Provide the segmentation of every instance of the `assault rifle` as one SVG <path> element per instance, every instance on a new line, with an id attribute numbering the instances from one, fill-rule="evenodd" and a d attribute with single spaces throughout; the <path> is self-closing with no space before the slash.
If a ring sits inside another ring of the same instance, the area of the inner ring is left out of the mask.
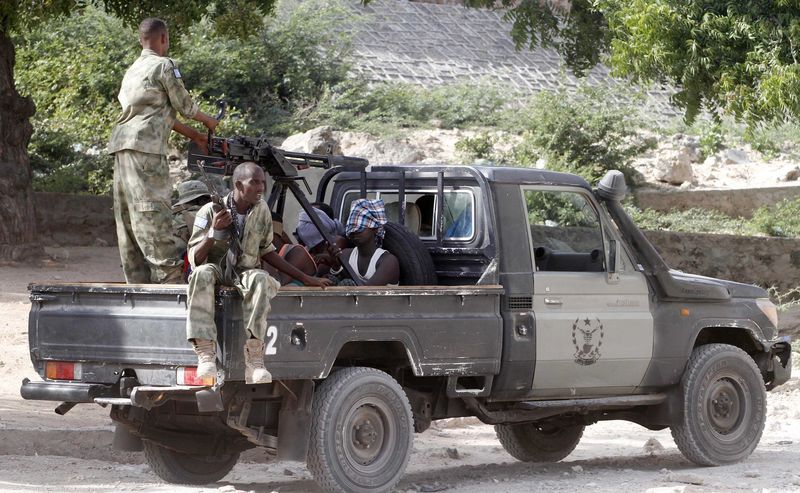
<path id="1" fill-rule="evenodd" d="M 212 136 L 209 140 L 208 149 L 202 149 L 192 142 L 189 147 L 188 168 L 192 171 L 229 176 L 238 165 L 244 162 L 253 162 L 262 168 L 273 179 L 274 184 L 267 202 L 272 211 L 276 202 L 281 199 L 278 212 L 282 212 L 283 199 L 287 190 L 291 191 L 298 202 L 329 245 L 335 245 L 333 237 L 326 232 L 319 218 L 298 184 L 301 180 L 310 194 L 311 190 L 304 177 L 300 176 L 298 171 L 312 167 L 327 169 L 340 166 L 343 171 L 363 171 L 369 164 L 368 160 L 361 158 L 329 154 L 314 154 L 285 151 L 271 144 L 263 137 L 256 138 L 243 136 L 224 138 Z M 338 257 L 343 267 L 357 284 L 359 277 L 355 275 L 347 261 L 339 252 Z"/>

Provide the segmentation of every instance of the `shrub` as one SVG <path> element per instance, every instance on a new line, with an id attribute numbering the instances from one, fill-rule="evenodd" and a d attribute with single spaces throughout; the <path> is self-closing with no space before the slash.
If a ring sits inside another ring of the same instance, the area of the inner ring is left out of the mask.
<path id="1" fill-rule="evenodd" d="M 664 213 L 650 209 L 640 209 L 630 204 L 626 204 L 625 208 L 639 228 L 646 230 L 663 230 L 680 232 L 743 235 L 752 235 L 757 232 L 746 220 L 739 218 L 732 218 L 719 212 L 696 208 L 683 211 L 672 211 Z"/>
<path id="2" fill-rule="evenodd" d="M 724 141 L 723 132 L 719 124 L 714 123 L 701 126 L 699 133 L 699 142 L 701 154 L 700 159 L 702 160 L 716 153 L 723 147 Z"/>
<path id="3" fill-rule="evenodd" d="M 541 157 L 545 160 L 548 168 L 582 175 L 591 183 L 596 183 L 609 169 L 618 169 L 630 176 L 631 172 L 630 164 L 634 156 L 644 151 L 649 145 L 637 137 L 636 131 L 638 116 L 637 110 L 630 104 L 618 99 L 609 91 L 583 87 L 575 96 L 560 92 L 542 92 L 535 96 L 521 116 L 525 129 L 522 142 L 512 153 L 512 161 L 523 166 L 534 166 Z"/>
<path id="4" fill-rule="evenodd" d="M 487 132 L 483 132 L 471 137 L 467 137 L 459 141 L 455 145 L 455 149 L 459 157 L 466 161 L 474 161 L 480 159 L 493 159 L 495 154 L 494 147 L 496 139 Z"/>
<path id="5" fill-rule="evenodd" d="M 772 236 L 793 237 L 800 237 L 800 199 L 789 200 L 785 199 L 774 206 L 765 206 L 756 210 L 751 221 L 754 229 L 758 232 Z"/>

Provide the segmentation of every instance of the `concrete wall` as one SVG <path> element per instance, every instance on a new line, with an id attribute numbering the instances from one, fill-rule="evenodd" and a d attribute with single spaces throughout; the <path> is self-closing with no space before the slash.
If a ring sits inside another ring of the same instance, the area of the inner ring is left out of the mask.
<path id="1" fill-rule="evenodd" d="M 634 192 L 638 206 L 643 209 L 647 208 L 665 212 L 673 210 L 687 210 L 693 208 L 698 208 L 717 211 L 733 217 L 740 217 L 751 218 L 755 210 L 766 205 L 772 205 L 786 199 L 794 199 L 800 197 L 800 186 L 786 186 L 751 189 L 717 190 L 681 190 L 667 191 L 648 189 L 639 189 Z"/>
<path id="2" fill-rule="evenodd" d="M 670 266 L 688 272 L 766 286 L 775 285 L 784 290 L 800 286 L 800 239 L 775 238 L 649 231 L 645 234 L 656 246 Z M 105 244 L 113 246 L 116 242 L 112 199 L 108 197 L 47 193 L 36 193 L 36 219 L 41 240 L 46 245 L 71 246 Z M 292 232 L 297 212 L 296 207 L 287 213 L 287 230 Z"/>

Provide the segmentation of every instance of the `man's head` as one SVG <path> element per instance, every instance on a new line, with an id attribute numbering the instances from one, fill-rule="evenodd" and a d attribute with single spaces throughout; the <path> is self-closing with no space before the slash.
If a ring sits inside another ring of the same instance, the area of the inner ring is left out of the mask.
<path id="1" fill-rule="evenodd" d="M 237 166 L 234 170 L 232 179 L 234 186 L 234 199 L 237 204 L 255 205 L 261 198 L 266 189 L 266 177 L 262 168 L 252 162 L 246 162 Z"/>
<path id="2" fill-rule="evenodd" d="M 202 181 L 196 180 L 189 180 L 184 182 L 179 183 L 177 187 L 178 197 L 174 205 L 202 205 L 210 201 L 211 197 L 207 187 Z"/>
<path id="3" fill-rule="evenodd" d="M 139 38 L 141 46 L 155 51 L 160 56 L 166 56 L 169 49 L 169 34 L 167 26 L 163 20 L 156 18 L 146 18 L 139 24 Z"/>
<path id="4" fill-rule="evenodd" d="M 350 214 L 346 226 L 346 233 L 348 238 L 358 246 L 377 240 L 381 244 L 384 234 L 384 226 L 387 222 L 384 203 L 381 199 L 372 200 L 368 199 L 357 199 L 352 204 Z"/>

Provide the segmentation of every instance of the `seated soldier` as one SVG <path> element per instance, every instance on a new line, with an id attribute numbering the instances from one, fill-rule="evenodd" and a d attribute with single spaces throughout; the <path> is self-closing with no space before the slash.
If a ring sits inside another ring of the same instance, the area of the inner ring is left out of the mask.
<path id="1" fill-rule="evenodd" d="M 259 266 L 262 259 L 280 271 L 302 281 L 305 285 L 323 287 L 330 284 L 330 280 L 313 277 L 301 272 L 277 254 L 272 243 L 273 229 L 270 211 L 262 198 L 266 185 L 266 178 L 263 170 L 254 163 L 243 163 L 236 167 L 233 174 L 234 190 L 223 199 L 225 207 L 215 212 L 213 202 L 201 207 L 196 217 L 192 236 L 189 243 L 189 260 L 194 269 L 189 279 L 188 296 L 187 338 L 192 343 L 198 358 L 197 377 L 202 378 L 216 376 L 216 347 L 217 331 L 214 318 L 216 284 L 220 283 L 235 286 L 243 298 L 243 327 L 247 335 L 244 351 L 246 384 L 271 383 L 271 374 L 264 368 L 265 338 L 270 300 L 277 292 L 280 284 Z"/>
<path id="2" fill-rule="evenodd" d="M 381 248 L 385 231 L 383 227 L 387 223 L 383 200 L 359 199 L 353 202 L 346 226 L 346 234 L 356 247 L 344 251 L 344 257 L 363 285 L 373 286 L 386 285 L 398 285 L 400 276 L 399 260 L 391 253 Z"/>
<path id="3" fill-rule="evenodd" d="M 178 197 L 172 208 L 172 230 L 178 244 L 179 244 L 179 251 L 183 260 L 183 277 L 184 283 L 187 279 L 189 274 L 189 266 L 186 253 L 187 249 L 187 245 L 191 235 L 196 214 L 202 206 L 211 201 L 211 197 L 207 187 L 202 181 L 196 180 L 188 180 L 177 185 Z"/>
<path id="4" fill-rule="evenodd" d="M 305 211 L 300 211 L 297 229 L 295 233 L 300 243 L 308 252 L 307 256 L 313 260 L 317 276 L 326 276 L 331 269 L 340 267 L 336 253 L 349 246 L 346 239 L 339 232 L 344 229 L 340 222 L 327 215 L 324 210 L 315 207 L 314 211 L 322 224 L 325 232 L 334 239 L 334 245 L 329 245 L 323 236 Z"/>

